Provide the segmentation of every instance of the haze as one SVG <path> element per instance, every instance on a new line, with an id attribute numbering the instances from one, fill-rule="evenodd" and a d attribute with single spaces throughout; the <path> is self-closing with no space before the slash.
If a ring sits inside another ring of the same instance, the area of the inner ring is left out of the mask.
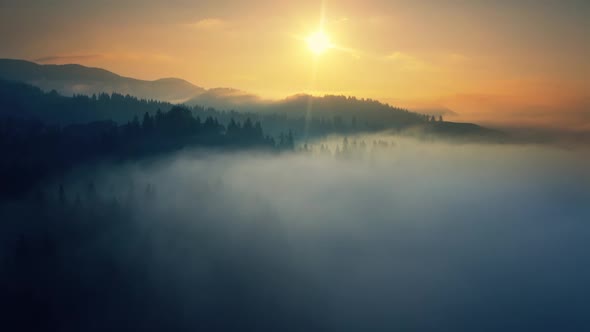
<path id="1" fill-rule="evenodd" d="M 0 2 L 0 57 L 29 59 L 41 63 L 77 63 L 109 69 L 123 75 L 146 79 L 180 77 L 205 87 L 232 87 L 258 94 L 266 98 L 280 98 L 300 92 L 341 94 L 372 98 L 400 106 L 421 109 L 446 107 L 457 113 L 457 119 L 504 126 L 538 126 L 581 131 L 589 129 L 590 71 L 590 45 L 588 41 L 590 2 L 582 0 L 552 1 L 399 1 L 213 1 L 57 1 L 4 1 Z M 320 29 L 324 30 L 335 47 L 318 56 L 307 48 L 305 38 Z"/>
<path id="2" fill-rule="evenodd" d="M 349 138 L 357 141 L 377 139 L 388 142 L 388 148 L 368 150 L 364 157 L 335 158 L 318 154 L 214 153 L 200 150 L 184 151 L 150 163 L 109 164 L 80 169 L 61 181 L 65 187 L 65 202 L 73 202 L 78 194 L 84 218 L 74 223 L 55 219 L 50 234 L 68 234 L 57 254 L 77 263 L 61 272 L 71 282 L 52 303 L 53 317 L 66 332 L 94 329 L 126 330 L 111 325 L 112 320 L 140 329 L 147 326 L 154 330 L 277 331 L 390 331 L 398 329 L 413 331 L 578 331 L 589 326 L 585 299 L 590 292 L 587 244 L 590 217 L 588 159 L 581 157 L 588 150 L 565 150 L 549 147 L 432 143 L 382 136 Z M 45 224 L 37 219 L 25 224 L 6 220 L 0 233 L 3 243 L 18 233 L 28 235 Z M 72 313 L 65 300 L 95 286 L 101 290 Z M 100 228 L 100 234 L 80 243 L 73 236 Z M 23 207 L 7 204 L 0 211 L 9 216 Z M 125 219 L 107 219 L 113 209 Z M 88 192 L 88 183 L 96 183 L 96 193 Z M 340 144 L 343 137 L 335 137 L 327 144 Z M 91 322 L 84 317 L 109 317 Z"/>
<path id="3" fill-rule="evenodd" d="M 387 332 L 394 331 L 455 332 L 590 332 L 590 203 L 590 1 L 586 0 L 365 0 L 258 0 L 117 0 L 0 0 L 0 331 L 26 331 Z"/>

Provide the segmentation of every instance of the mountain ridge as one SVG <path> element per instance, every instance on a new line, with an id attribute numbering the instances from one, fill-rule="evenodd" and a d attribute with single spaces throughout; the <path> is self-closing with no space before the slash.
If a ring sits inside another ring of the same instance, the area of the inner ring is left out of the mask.
<path id="1" fill-rule="evenodd" d="M 197 86 L 183 79 L 169 77 L 151 81 L 122 76 L 105 69 L 74 64 L 55 65 L 49 64 L 39 64 L 25 60 L 13 59 L 0 59 L 0 79 L 23 82 L 37 86 L 46 91 L 55 90 L 61 94 L 66 95 L 84 94 L 88 95 L 114 92 L 131 95 L 141 98 L 162 100 L 172 102 L 182 102 L 204 92 L 204 88 Z"/>
<path id="2" fill-rule="evenodd" d="M 77 64 L 55 65 L 44 65 L 24 60 L 12 59 L 0 59 L 0 80 L 21 82 L 35 86 L 46 92 L 54 91 L 63 96 L 85 95 L 90 96 L 105 93 L 115 93 L 149 101 L 161 101 L 170 104 L 184 104 L 190 107 L 214 108 L 218 110 L 237 111 L 241 113 L 275 114 L 300 121 L 318 121 L 317 128 L 325 126 L 324 120 L 334 121 L 337 127 L 348 126 L 369 128 L 373 131 L 390 129 L 399 130 L 413 126 L 432 127 L 437 131 L 458 133 L 478 131 L 484 131 L 484 127 L 474 128 L 464 125 L 424 125 L 434 120 L 434 116 L 427 113 L 417 112 L 371 99 L 339 95 L 315 96 L 303 93 L 295 94 L 279 100 L 266 100 L 256 95 L 241 90 L 230 88 L 218 88 L 206 89 L 179 78 L 169 77 L 148 81 L 125 77 L 101 68 L 88 67 Z M 108 110 L 110 116 L 123 121 L 123 116 L 114 110 Z"/>
<path id="3" fill-rule="evenodd" d="M 183 79 L 174 77 L 166 77 L 153 80 L 144 80 L 123 76 L 105 69 L 96 67 L 90 67 L 78 64 L 40 64 L 31 61 L 19 59 L 0 59 L 0 79 L 27 83 L 38 87 L 47 92 L 54 90 L 63 96 L 84 95 L 89 95 L 104 93 L 116 93 L 133 96 L 143 99 L 151 99 L 174 103 L 182 103 L 192 107 L 197 105 L 225 110 L 252 112 L 290 108 L 287 105 L 301 104 L 307 101 L 321 100 L 325 97 L 341 97 L 335 95 L 315 96 L 304 93 L 297 93 L 278 100 L 265 99 L 253 93 L 233 88 L 219 87 L 207 89 L 196 85 Z M 437 112 L 422 111 L 414 108 L 414 112 L 432 115 Z M 351 100 L 372 100 L 368 99 L 352 97 L 345 97 Z M 406 108 L 392 106 L 393 110 Z"/>

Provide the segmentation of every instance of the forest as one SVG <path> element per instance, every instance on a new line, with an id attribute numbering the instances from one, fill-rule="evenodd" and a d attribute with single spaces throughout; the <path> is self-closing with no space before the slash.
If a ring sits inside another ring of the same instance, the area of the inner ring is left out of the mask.
<path id="1" fill-rule="evenodd" d="M 396 329 L 439 331 L 438 325 L 466 332 L 484 326 L 484 331 L 551 331 L 561 327 L 590 327 L 584 302 L 589 293 L 587 285 L 590 269 L 584 264 L 589 227 L 588 159 L 572 151 L 551 148 L 481 144 L 461 145 L 384 137 L 338 138 L 320 144 L 324 153 L 237 149 L 210 151 L 175 150 L 146 162 L 134 159 L 88 165 L 46 181 L 29 195 L 0 202 L 0 305 L 3 309 L 0 324 L 27 331 L 149 330 L 188 331 L 389 331 Z M 552 309 L 550 320 L 544 312 Z"/>
<path id="2" fill-rule="evenodd" d="M 221 111 L 199 106 L 187 107 L 115 94 L 66 97 L 18 83 L 3 82 L 0 112 L 0 302 L 0 326 L 22 331 L 117 331 L 140 330 L 199 331 L 345 331 L 438 330 L 433 324 L 468 331 L 486 325 L 489 331 L 551 330 L 562 325 L 590 326 L 579 307 L 563 305 L 547 326 L 534 308 L 588 295 L 583 283 L 590 271 L 579 268 L 589 231 L 584 222 L 590 215 L 587 205 L 588 161 L 575 151 L 504 144 L 496 133 L 471 124 L 459 124 L 404 111 L 384 116 L 387 106 L 371 101 L 337 97 L 314 98 L 319 115 L 307 117 L 297 108 L 284 109 L 281 113 Z M 564 288 L 555 284 L 557 274 L 576 287 Z M 517 287 L 524 295 L 516 302 L 510 293 Z M 527 280 L 536 270 L 544 273 L 534 283 Z M 372 104 L 365 115 L 352 106 Z M 342 116 L 322 102 L 342 106 Z"/>
<path id="3" fill-rule="evenodd" d="M 3 157 L 0 163 L 1 182 L 0 197 L 8 198 L 29 193 L 37 185 L 51 176 L 60 176 L 78 165 L 110 161 L 138 160 L 176 151 L 183 148 L 230 149 L 248 148 L 253 149 L 267 149 L 273 151 L 294 150 L 293 136 L 290 132 L 280 135 L 278 141 L 269 136 L 265 136 L 259 122 L 254 123 L 248 118 L 242 123 L 231 120 L 227 126 L 221 125 L 216 118 L 208 117 L 202 121 L 199 117 L 195 118 L 187 108 L 175 107 L 166 112 L 157 111 L 153 117 L 147 111 L 140 122 L 137 117 L 125 124 L 120 125 L 113 121 L 97 121 L 84 124 L 73 124 L 62 127 L 58 125 L 48 125 L 36 120 L 8 117 L 0 118 L 0 148 L 3 152 Z"/>
<path id="4" fill-rule="evenodd" d="M 316 97 L 300 95 L 272 105 L 259 105 L 253 108 L 248 106 L 245 111 L 231 110 L 222 110 L 200 105 L 178 105 L 189 109 L 194 116 L 203 119 L 210 117 L 217 119 L 221 125 L 227 126 L 231 119 L 243 123 L 249 118 L 254 122 L 259 121 L 268 135 L 275 137 L 291 131 L 298 140 L 303 141 L 326 137 L 335 134 L 349 135 L 362 133 L 388 131 L 399 133 L 405 132 L 467 140 L 496 141 L 506 139 L 505 135 L 499 131 L 479 126 L 475 124 L 448 122 L 441 118 L 417 113 L 383 104 L 373 100 L 342 96 L 332 96 Z M 89 96 L 77 95 L 70 97 L 61 96 L 56 91 L 44 92 L 39 88 L 23 83 L 0 80 L 0 115 L 36 119 L 46 123 L 63 125 L 80 124 L 97 121 L 113 121 L 123 125 L 137 116 L 140 120 L 147 111 L 153 117 L 158 110 L 167 111 L 176 105 L 170 103 L 143 99 L 117 93 L 100 93 Z"/>
<path id="5" fill-rule="evenodd" d="M 255 0 L 0 0 L 0 332 L 590 332 L 590 0 L 361 0 L 322 1 Z"/>
<path id="6" fill-rule="evenodd" d="M 388 130 L 398 133 L 405 129 L 409 134 L 451 136 L 472 140 L 498 140 L 501 136 L 496 132 L 475 125 L 446 122 L 442 119 L 393 108 L 374 101 L 334 96 L 311 100 L 316 105 L 314 116 L 305 116 L 305 99 L 296 98 L 283 105 L 283 110 L 254 112 L 220 111 L 209 107 L 197 106 L 189 107 L 113 93 L 88 96 L 80 95 L 65 98 L 54 91 L 46 92 L 27 84 L 0 80 L 0 146 L 3 156 L 0 166 L 1 181 L 5 184 L 0 189 L 0 198 L 27 194 L 45 179 L 63 174 L 77 165 L 116 160 L 139 159 L 176 151 L 184 147 L 218 149 L 256 148 L 276 151 L 293 150 L 298 147 L 306 151 L 317 139 L 324 139 L 332 135 L 354 135 Z"/>

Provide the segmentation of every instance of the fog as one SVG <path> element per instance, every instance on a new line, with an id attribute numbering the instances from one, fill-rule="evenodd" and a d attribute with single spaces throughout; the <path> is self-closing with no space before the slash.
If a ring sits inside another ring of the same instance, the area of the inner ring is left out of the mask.
<path id="1" fill-rule="evenodd" d="M 124 232 L 105 232 L 87 246 L 105 248 L 106 255 L 121 263 L 120 270 L 141 270 L 126 287 L 139 283 L 151 309 L 140 310 L 147 302 L 133 302 L 133 307 L 115 301 L 101 309 L 101 317 L 138 316 L 129 319 L 135 328 L 150 326 L 175 329 L 309 331 L 577 331 L 589 328 L 590 264 L 587 244 L 590 237 L 590 159 L 586 148 L 566 149 L 532 145 L 483 145 L 428 142 L 389 137 L 348 138 L 387 141 L 387 147 L 341 158 L 313 153 L 269 154 L 252 152 L 230 153 L 187 151 L 155 161 L 79 170 L 64 180 L 69 193 L 82 192 L 89 181 L 94 181 L 99 197 L 131 206 L 134 223 L 131 239 L 118 239 Z M 154 191 L 149 202 L 142 194 L 147 185 Z M 339 136 L 323 143 L 332 146 L 341 142 Z M 87 331 L 91 325 L 88 320 L 80 325 Z"/>

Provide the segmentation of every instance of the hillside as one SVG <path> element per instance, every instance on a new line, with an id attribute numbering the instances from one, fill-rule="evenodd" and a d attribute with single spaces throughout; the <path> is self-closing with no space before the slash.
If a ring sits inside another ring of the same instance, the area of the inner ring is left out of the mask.
<path id="1" fill-rule="evenodd" d="M 150 81 L 124 77 L 100 68 L 91 68 L 75 64 L 61 65 L 42 65 L 22 60 L 0 59 L 0 79 L 28 83 L 47 91 L 55 90 L 62 95 L 69 96 L 77 94 L 92 95 L 92 94 L 117 92 L 124 95 L 128 94 L 140 98 L 161 100 L 171 102 L 182 102 L 204 92 L 205 90 L 184 80 L 176 78 L 168 78 Z"/>
<path id="2" fill-rule="evenodd" d="M 260 105 L 257 110 L 250 112 L 220 111 L 213 108 L 200 106 L 189 107 L 195 117 L 203 119 L 210 117 L 216 118 L 225 126 L 233 120 L 244 123 L 249 119 L 261 122 L 268 134 L 277 137 L 283 133 L 292 132 L 297 140 L 304 141 L 335 135 L 351 135 L 389 131 L 422 136 L 451 137 L 455 139 L 474 140 L 496 140 L 503 137 L 502 133 L 470 123 L 455 123 L 443 121 L 433 121 L 431 117 L 392 107 L 375 101 L 336 96 L 315 97 L 307 96 L 296 96 L 271 105 Z M 174 105 L 170 103 L 136 98 L 115 93 L 92 96 L 79 95 L 74 97 L 62 96 L 55 92 L 44 92 L 39 88 L 23 83 L 0 80 L 0 116 L 5 117 L 39 120 L 49 124 L 67 125 L 98 121 L 114 121 L 120 125 L 136 118 L 140 119 L 147 113 L 155 115 L 158 110 L 169 111 Z"/>
<path id="3" fill-rule="evenodd" d="M 54 92 L 45 92 L 38 88 L 25 83 L 0 80 L 0 116 L 9 117 L 40 120 L 49 124 L 58 124 L 63 125 L 86 122 L 111 120 L 121 123 L 129 121 L 136 117 L 141 117 L 146 112 L 154 113 L 158 109 L 165 111 L 170 109 L 173 105 L 165 102 L 142 100 L 135 97 L 118 94 L 108 94 L 102 93 L 91 97 L 80 95 L 73 97 L 67 97 Z"/>

